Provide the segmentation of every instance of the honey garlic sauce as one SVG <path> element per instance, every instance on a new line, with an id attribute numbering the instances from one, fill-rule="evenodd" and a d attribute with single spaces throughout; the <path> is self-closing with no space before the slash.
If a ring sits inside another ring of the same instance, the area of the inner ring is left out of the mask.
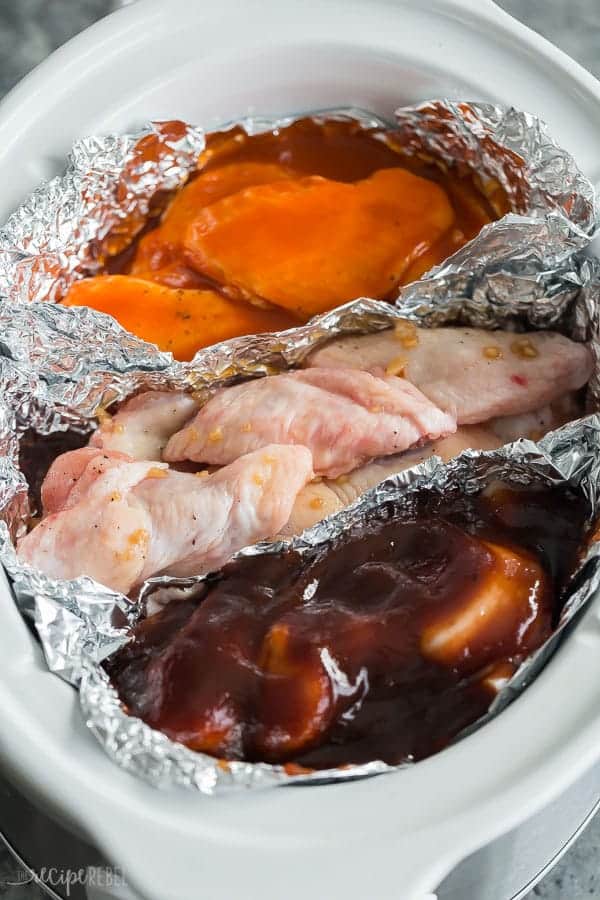
<path id="1" fill-rule="evenodd" d="M 577 557 L 586 514 L 583 503 L 563 488 L 515 489 L 498 486 L 482 495 L 429 505 L 410 522 L 381 521 L 342 537 L 331 548 L 303 556 L 293 552 L 244 557 L 207 582 L 196 600 L 175 602 L 137 626 L 133 641 L 109 660 L 106 667 L 126 708 L 177 741 L 224 758 L 296 763 L 315 769 L 376 759 L 391 763 L 422 758 L 444 747 L 463 729 L 486 711 L 498 685 L 549 636 L 561 609 L 561 589 Z"/>

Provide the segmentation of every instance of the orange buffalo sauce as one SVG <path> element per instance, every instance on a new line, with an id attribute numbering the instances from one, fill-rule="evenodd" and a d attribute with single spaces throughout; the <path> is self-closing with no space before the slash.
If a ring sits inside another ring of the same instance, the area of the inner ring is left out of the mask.
<path id="1" fill-rule="evenodd" d="M 293 320 L 282 311 L 261 309 L 248 304 L 238 304 L 211 290 L 190 289 L 186 290 L 171 288 L 138 278 L 121 275 L 107 275 L 75 282 L 63 303 L 70 306 L 87 306 L 114 316 L 125 329 L 171 353 L 179 360 L 190 360 L 200 347 L 212 345 L 226 339 L 247 334 L 282 330 L 293 325 Z"/>
<path id="2" fill-rule="evenodd" d="M 188 227 L 203 209 L 226 197 L 255 185 L 268 184 L 290 177 L 290 171 L 274 163 L 242 162 L 238 164 L 227 164 L 217 169 L 204 172 L 193 180 L 174 197 L 159 226 L 149 232 L 141 239 L 129 272 L 134 275 L 147 278 L 175 287 L 198 287 L 206 283 L 201 274 L 187 267 L 183 253 L 183 242 Z"/>
<path id="3" fill-rule="evenodd" d="M 236 335 L 284 328 L 359 296 L 389 299 L 395 296 L 400 286 L 414 280 L 476 235 L 483 225 L 507 211 L 506 200 L 497 186 L 479 185 L 473 177 L 426 160 L 406 156 L 394 144 L 394 132 L 365 128 L 351 120 L 306 118 L 272 132 L 249 136 L 240 127 L 209 135 L 197 175 L 173 197 L 161 216 L 126 253 L 108 262 L 107 270 L 122 277 L 116 280 L 102 276 L 74 284 L 64 303 L 85 304 L 113 315 L 126 328 L 182 359 L 189 359 L 197 349 Z M 144 288 L 141 281 L 161 286 Z"/>
<path id="4" fill-rule="evenodd" d="M 437 185 L 400 168 L 376 171 L 371 177 L 349 184 L 312 175 L 254 187 L 225 198 L 201 210 L 185 232 L 184 253 L 189 264 L 241 299 L 266 301 L 290 310 L 301 320 L 360 296 L 384 298 L 403 282 L 406 271 L 454 225 L 455 215 L 444 191 Z"/>

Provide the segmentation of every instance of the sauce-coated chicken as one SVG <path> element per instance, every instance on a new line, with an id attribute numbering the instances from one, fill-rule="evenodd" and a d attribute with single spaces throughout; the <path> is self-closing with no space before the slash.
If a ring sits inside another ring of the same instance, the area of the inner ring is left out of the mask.
<path id="1" fill-rule="evenodd" d="M 429 250 L 454 224 L 455 216 L 447 195 L 439 185 L 399 168 L 381 170 L 363 180 L 350 184 L 312 176 L 247 188 L 202 209 L 187 230 L 184 242 L 188 265 L 210 279 L 226 286 L 228 294 L 251 300 L 262 300 L 286 308 L 302 319 L 362 296 L 384 299 L 393 293 L 414 261 Z"/>

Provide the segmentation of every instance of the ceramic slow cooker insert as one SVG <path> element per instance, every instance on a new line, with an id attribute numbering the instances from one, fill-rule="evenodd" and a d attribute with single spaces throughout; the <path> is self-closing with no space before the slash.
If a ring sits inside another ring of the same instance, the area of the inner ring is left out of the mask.
<path id="1" fill-rule="evenodd" d="M 107 858 L 122 866 L 134 888 L 148 898 L 196 898 L 199 884 L 211 900 L 239 895 L 247 900 L 329 894 L 350 898 L 424 898 L 464 858 L 535 814 L 594 766 L 600 753 L 598 603 L 592 606 L 535 683 L 501 716 L 461 743 L 396 775 L 343 784 L 253 792 L 209 799 L 173 791 L 159 792 L 118 769 L 104 755 L 82 723 L 73 691 L 47 672 L 39 649 L 14 608 L 7 583 L 3 581 L 0 695 L 5 723 L 0 739 L 2 765 L 27 796 L 98 846 Z M 279 114 L 352 104 L 388 117 L 396 106 L 439 96 L 510 103 L 541 116 L 591 180 L 600 178 L 596 151 L 600 129 L 600 87 L 590 75 L 488 2 L 439 0 L 425 9 L 420 2 L 332 0 L 251 0 L 213 5 L 200 0 L 142 0 L 84 32 L 23 81 L 0 107 L 0 171 L 3 176 L 2 214 L 6 215 L 40 180 L 56 172 L 74 139 L 89 134 L 128 129 L 148 119 L 180 118 L 210 127 L 252 113 Z"/>

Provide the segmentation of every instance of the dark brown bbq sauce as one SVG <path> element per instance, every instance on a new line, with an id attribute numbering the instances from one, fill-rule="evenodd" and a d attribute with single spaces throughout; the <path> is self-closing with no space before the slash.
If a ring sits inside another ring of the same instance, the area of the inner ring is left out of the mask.
<path id="1" fill-rule="evenodd" d="M 240 128 L 208 135 L 206 149 L 201 158 L 200 174 L 233 163 L 259 162 L 281 164 L 302 175 L 316 175 L 343 182 L 354 182 L 368 177 L 380 169 L 400 167 L 440 184 L 446 191 L 456 215 L 455 227 L 431 248 L 427 257 L 418 261 L 419 271 L 408 272 L 406 282 L 445 258 L 477 234 L 485 224 L 503 215 L 509 209 L 506 197 L 499 187 L 483 193 L 472 174 L 448 168 L 435 162 L 405 155 L 399 147 L 394 147 L 393 131 L 387 133 L 382 129 L 367 129 L 350 120 L 324 120 L 304 118 L 276 131 L 249 136 Z M 164 283 L 178 288 L 211 288 L 220 292 L 224 287 L 187 267 L 182 258 L 172 273 L 165 277 Z M 128 274 L 136 251 L 137 241 L 124 252 L 107 262 L 106 272 Z M 155 215 L 139 237 L 146 234 L 159 224 L 160 217 Z"/>
<path id="2" fill-rule="evenodd" d="M 485 495 L 437 505 L 407 523 L 379 521 L 341 539 L 333 548 L 302 557 L 294 552 L 248 557 L 234 562 L 207 583 L 197 599 L 174 602 L 136 627 L 134 639 L 105 664 L 126 708 L 172 738 L 223 758 L 295 763 L 315 769 L 381 758 L 390 763 L 422 758 L 444 747 L 465 727 L 486 711 L 493 696 L 489 677 L 509 671 L 548 637 L 561 609 L 561 589 L 576 560 L 587 514 L 582 501 L 564 489 L 515 490 L 503 487 Z M 465 612 L 469 599 L 492 596 L 489 585 L 498 586 L 496 548 L 516 554 L 505 605 L 484 621 L 478 613 L 459 649 L 436 644 L 445 622 Z"/>

